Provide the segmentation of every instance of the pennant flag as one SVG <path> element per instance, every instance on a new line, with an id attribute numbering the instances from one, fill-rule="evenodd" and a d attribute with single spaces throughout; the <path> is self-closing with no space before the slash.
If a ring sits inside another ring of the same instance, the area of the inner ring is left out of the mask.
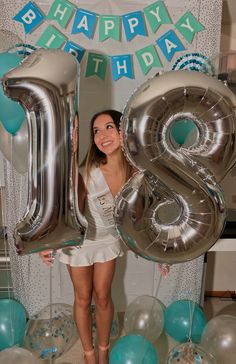
<path id="1" fill-rule="evenodd" d="M 48 19 L 56 20 L 61 27 L 64 28 L 65 28 L 71 17 L 75 8 L 75 5 L 71 4 L 69 1 L 65 0 L 55 0 L 52 5 L 47 16 Z"/>
<path id="2" fill-rule="evenodd" d="M 136 11 L 138 12 L 134 12 L 126 14 L 122 16 L 124 29 L 125 31 L 127 41 L 128 41 L 132 40 L 135 36 L 140 35 L 147 36 L 147 33 L 145 23 L 143 17 L 143 15 L 141 11 Z"/>
<path id="3" fill-rule="evenodd" d="M 182 35 L 186 40 L 188 43 L 192 43 L 194 37 L 196 33 L 201 31 L 205 29 L 204 26 L 200 23 L 198 21 L 191 12 L 186 12 L 179 20 L 175 25 L 176 28 Z"/>
<path id="4" fill-rule="evenodd" d="M 77 44 L 70 41 L 68 41 L 65 43 L 64 50 L 65 52 L 73 54 L 76 58 L 79 63 L 80 63 L 82 59 L 85 52 L 85 49 Z"/>
<path id="5" fill-rule="evenodd" d="M 118 55 L 116 56 L 111 56 L 111 60 L 112 72 L 113 80 L 117 81 L 119 79 L 124 76 L 125 77 L 132 79 L 134 78 L 133 75 L 132 60 L 132 56 L 130 55 Z"/>
<path id="6" fill-rule="evenodd" d="M 41 36 L 38 40 L 36 44 L 37 46 L 45 48 L 59 48 L 63 45 L 62 44 L 68 39 L 54 27 L 50 25 L 45 29 L 45 30 Z"/>
<path id="7" fill-rule="evenodd" d="M 118 16 L 100 16 L 99 19 L 99 41 L 101 41 L 101 42 L 109 38 L 111 38 L 117 41 L 120 41 L 120 17 Z"/>
<path id="8" fill-rule="evenodd" d="M 159 39 L 156 40 L 157 45 L 159 46 L 162 52 L 168 61 L 171 61 L 172 58 L 175 53 L 181 51 L 185 50 L 185 48 L 173 30 L 170 30 L 162 35 Z"/>
<path id="9" fill-rule="evenodd" d="M 162 65 L 158 55 L 156 49 L 153 45 L 150 45 L 135 52 L 139 63 L 143 73 L 144 74 L 146 75 L 153 67 L 158 68 L 162 67 Z"/>
<path id="10" fill-rule="evenodd" d="M 97 17 L 95 13 L 81 9 L 77 9 L 72 29 L 72 33 L 71 34 L 83 33 L 87 38 L 91 39 L 93 36 L 95 28 Z"/>
<path id="11" fill-rule="evenodd" d="M 35 29 L 44 19 L 45 17 L 43 13 L 40 10 L 34 3 L 30 1 L 13 17 L 13 20 L 15 20 L 23 24 L 25 33 L 29 33 Z"/>
<path id="12" fill-rule="evenodd" d="M 105 78 L 107 66 L 107 56 L 90 52 L 89 51 L 88 58 L 86 72 L 85 77 L 89 77 L 95 75 L 104 80 Z"/>
<path id="13" fill-rule="evenodd" d="M 168 14 L 166 7 L 162 1 L 158 1 L 144 8 L 144 13 L 148 22 L 153 33 L 155 33 L 161 25 L 162 24 L 172 24 L 172 21 Z"/>

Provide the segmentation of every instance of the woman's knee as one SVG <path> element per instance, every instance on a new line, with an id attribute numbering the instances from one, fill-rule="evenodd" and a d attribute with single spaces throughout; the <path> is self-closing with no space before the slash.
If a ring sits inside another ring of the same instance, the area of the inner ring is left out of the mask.
<path id="1" fill-rule="evenodd" d="M 97 292 L 94 294 L 94 298 L 95 302 L 97 308 L 98 307 L 101 309 L 106 309 L 111 302 L 112 302 L 111 295 L 110 293 Z"/>
<path id="2" fill-rule="evenodd" d="M 85 309 L 89 308 L 91 304 L 92 298 L 92 296 L 90 295 L 83 296 L 79 295 L 76 294 L 75 297 L 75 305 L 78 307 Z"/>

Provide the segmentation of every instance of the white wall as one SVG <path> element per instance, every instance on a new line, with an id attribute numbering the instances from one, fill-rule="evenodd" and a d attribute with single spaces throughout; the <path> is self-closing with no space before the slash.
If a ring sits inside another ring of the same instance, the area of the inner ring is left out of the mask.
<path id="1" fill-rule="evenodd" d="M 224 24 L 222 25 L 221 42 L 221 47 L 220 45 L 221 51 L 223 51 L 236 50 L 236 23 L 231 23 L 233 24 Z"/>

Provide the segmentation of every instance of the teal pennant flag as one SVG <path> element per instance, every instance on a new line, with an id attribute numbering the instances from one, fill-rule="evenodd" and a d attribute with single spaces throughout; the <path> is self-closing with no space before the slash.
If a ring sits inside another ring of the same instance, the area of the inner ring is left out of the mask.
<path id="1" fill-rule="evenodd" d="M 54 27 L 50 25 L 45 29 L 45 30 L 41 36 L 36 43 L 37 46 L 44 48 L 60 48 L 67 39 L 67 38 Z"/>
<path id="2" fill-rule="evenodd" d="M 120 41 L 120 17 L 118 16 L 114 16 L 110 15 L 106 16 L 104 15 L 99 17 L 99 41 L 103 41 L 110 38 L 116 40 L 116 41 Z"/>
<path id="3" fill-rule="evenodd" d="M 193 40 L 196 33 L 201 31 L 205 29 L 203 25 L 199 22 L 198 21 L 191 12 L 188 11 L 181 17 L 175 25 L 176 28 L 182 35 L 186 40 L 188 43 L 192 43 Z"/>
<path id="4" fill-rule="evenodd" d="M 75 5 L 71 4 L 69 1 L 65 0 L 55 0 L 52 5 L 47 16 L 47 18 L 52 20 L 56 20 L 61 27 L 64 28 L 65 28 L 69 21 L 72 16 L 73 12 L 75 8 Z"/>
<path id="5" fill-rule="evenodd" d="M 172 21 L 169 15 L 166 7 L 162 1 L 158 1 L 144 8 L 144 13 L 147 20 L 153 33 L 155 33 L 161 25 L 162 24 L 172 24 Z"/>
<path id="6" fill-rule="evenodd" d="M 156 48 L 152 45 L 150 45 L 146 47 L 139 50 L 135 52 L 142 71 L 145 76 L 152 68 L 161 68 L 162 66 L 161 62 L 157 53 Z"/>
<path id="7" fill-rule="evenodd" d="M 108 60 L 107 62 L 107 56 L 105 55 L 89 52 L 88 56 L 87 65 L 85 76 L 85 77 L 89 77 L 95 75 L 104 80 L 105 78 Z"/>

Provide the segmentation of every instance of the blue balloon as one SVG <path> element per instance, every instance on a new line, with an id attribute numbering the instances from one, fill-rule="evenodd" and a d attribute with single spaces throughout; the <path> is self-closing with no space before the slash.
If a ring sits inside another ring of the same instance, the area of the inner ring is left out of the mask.
<path id="1" fill-rule="evenodd" d="M 0 85 L 0 120 L 7 131 L 13 135 L 15 135 L 20 128 L 22 124 L 25 119 L 25 113 L 23 108 L 18 102 L 14 101 L 6 96 L 3 91 L 1 84 Z M 23 58 L 17 54 L 8 52 L 0 53 L 0 77 L 1 79 L 4 75 L 6 73 L 19 65 Z"/>
<path id="2" fill-rule="evenodd" d="M 24 306 L 19 302 L 15 300 L 11 299 L 0 299 L 0 350 L 6 349 L 11 347 L 15 345 L 22 346 L 25 334 L 26 326 L 26 312 Z"/>
<path id="3" fill-rule="evenodd" d="M 180 343 L 188 341 L 190 339 L 195 343 L 199 343 L 201 339 L 202 333 L 207 322 L 206 317 L 203 311 L 198 304 L 190 300 L 180 300 L 172 302 L 165 310 L 164 313 L 164 328 L 167 334 L 175 340 Z"/>
<path id="4" fill-rule="evenodd" d="M 150 364 L 158 364 L 159 362 L 157 352 L 155 348 L 152 343 L 141 335 L 127 335 L 122 337 L 116 342 L 111 351 L 109 361 L 110 364 L 143 364 L 141 363 Z"/>

